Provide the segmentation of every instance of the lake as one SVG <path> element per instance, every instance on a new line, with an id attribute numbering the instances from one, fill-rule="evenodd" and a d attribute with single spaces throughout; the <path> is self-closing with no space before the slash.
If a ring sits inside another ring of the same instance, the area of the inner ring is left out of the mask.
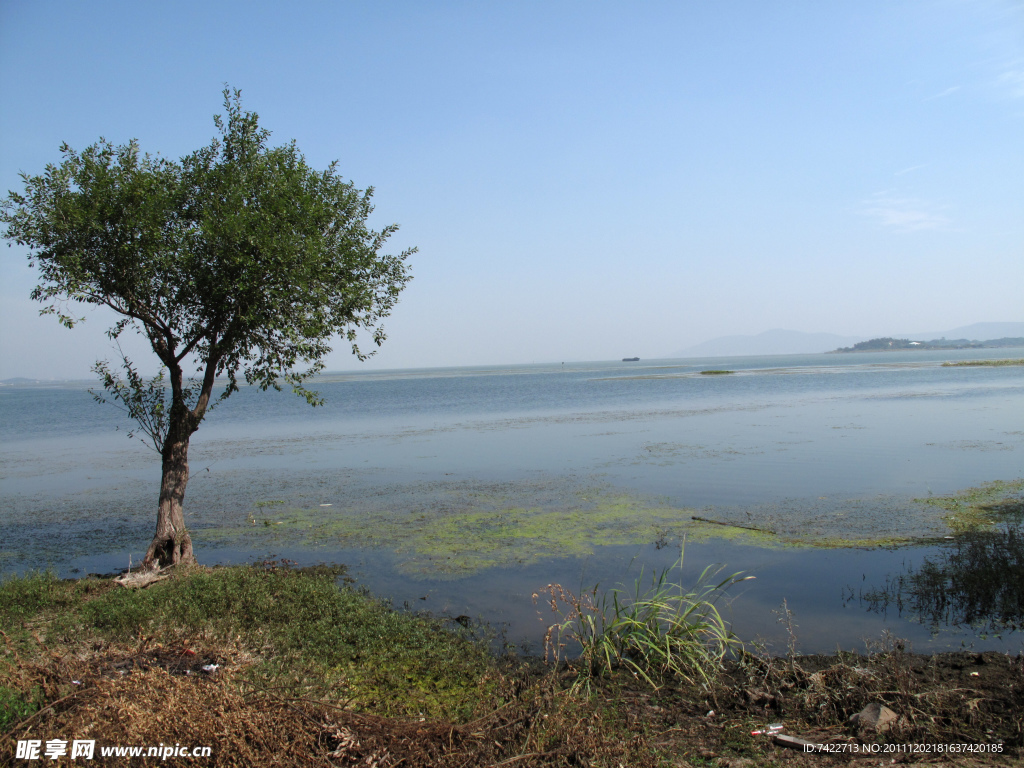
<path id="1" fill-rule="evenodd" d="M 785 651 L 782 602 L 793 614 L 800 651 L 862 650 L 888 630 L 925 652 L 962 647 L 1020 651 L 1023 569 L 1017 508 L 979 534 L 952 536 L 933 500 L 990 482 L 1024 479 L 1024 367 L 943 367 L 947 360 L 1024 358 L 1024 348 L 580 363 L 346 373 L 322 376 L 313 384 L 327 403 L 316 410 L 292 394 L 243 389 L 213 411 L 192 440 L 186 515 L 200 562 L 210 565 L 286 557 L 300 563 L 345 562 L 359 582 L 399 606 L 483 618 L 503 627 L 509 640 L 536 650 L 548 618 L 531 596 L 550 582 L 576 590 L 632 582 L 676 561 L 685 537 L 684 575 L 693 580 L 710 562 L 757 577 L 739 586 L 723 609 L 738 635 Z M 152 535 L 159 478 L 158 454 L 125 434 L 131 426 L 113 406 L 94 404 L 86 383 L 0 387 L 0 573 L 48 567 L 65 576 L 122 569 L 140 560 Z"/>

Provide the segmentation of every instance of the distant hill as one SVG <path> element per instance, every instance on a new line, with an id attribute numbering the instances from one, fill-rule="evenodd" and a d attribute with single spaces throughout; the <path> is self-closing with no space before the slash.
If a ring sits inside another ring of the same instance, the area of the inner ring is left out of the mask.
<path id="1" fill-rule="evenodd" d="M 839 353 L 882 351 L 938 349 L 999 348 L 1014 347 L 1024 347 L 1024 337 L 1006 337 L 981 341 L 962 338 L 954 339 L 913 340 L 905 338 L 882 337 L 856 343 L 852 347 L 839 348 L 833 351 Z"/>
<path id="2" fill-rule="evenodd" d="M 982 322 L 947 330 L 897 334 L 901 338 L 907 338 L 920 340 L 925 339 L 941 339 L 939 338 L 976 340 L 985 339 L 995 339 L 1013 337 L 1024 337 L 1024 322 Z"/>
<path id="3" fill-rule="evenodd" d="M 702 357 L 824 353 L 865 341 L 866 335 L 850 336 L 826 333 L 808 333 L 790 330 L 776 329 L 753 335 L 721 336 L 674 352 L 670 357 Z M 984 339 L 991 340 L 1024 337 L 1024 322 L 983 322 L 942 331 L 933 331 L 900 335 L 890 338 L 904 338 L 908 340 L 959 339 L 974 340 Z"/>
<path id="4" fill-rule="evenodd" d="M 742 356 L 784 354 L 807 354 L 822 353 L 864 340 L 862 336 L 847 336 L 825 333 L 808 333 L 779 329 L 775 329 L 755 335 L 739 335 L 718 337 L 702 343 L 676 351 L 671 357 L 695 357 Z"/>

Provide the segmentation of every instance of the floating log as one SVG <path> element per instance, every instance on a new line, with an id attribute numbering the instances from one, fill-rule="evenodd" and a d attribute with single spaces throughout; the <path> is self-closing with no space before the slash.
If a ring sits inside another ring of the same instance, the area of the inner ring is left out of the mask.
<path id="1" fill-rule="evenodd" d="M 698 516 L 692 516 L 691 520 L 719 525 L 723 526 L 743 529 L 772 535 L 776 535 L 774 531 L 766 529 L 715 520 L 710 519 Z"/>

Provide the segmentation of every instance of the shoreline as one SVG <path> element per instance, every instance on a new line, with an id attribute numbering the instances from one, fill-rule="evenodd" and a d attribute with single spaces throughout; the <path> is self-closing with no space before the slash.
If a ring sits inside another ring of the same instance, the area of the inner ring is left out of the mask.
<path id="1" fill-rule="evenodd" d="M 6 692 L 6 751 L 24 739 L 94 739 L 98 745 L 170 743 L 211 746 L 211 758 L 188 763 L 218 766 L 273 758 L 278 765 L 328 765 L 333 760 L 393 766 L 491 766 L 510 761 L 538 768 L 575 762 L 597 766 L 677 766 L 772 765 L 809 766 L 859 764 L 862 756 L 915 743 L 977 745 L 970 765 L 1010 766 L 1024 747 L 1019 711 L 1024 711 L 1024 654 L 957 652 L 928 655 L 913 653 L 896 637 L 883 637 L 866 653 L 770 656 L 751 645 L 713 671 L 707 686 L 651 671 L 653 688 L 621 667 L 608 674 L 586 673 L 579 657 L 551 667 L 538 659 L 488 650 L 489 629 L 464 617 L 442 618 L 390 609 L 345 580 L 344 567 L 295 568 L 268 561 L 257 566 L 190 569 L 143 590 L 130 590 L 100 580 L 8 579 L 1 583 L 0 620 L 5 642 L 0 652 L 0 691 Z M 848 751 L 837 756 L 788 750 L 783 740 L 754 732 L 780 722 L 781 734 Z M 896 718 L 886 731 L 851 727 L 849 717 L 873 705 L 884 705 Z"/>
<path id="2" fill-rule="evenodd" d="M 1020 611 L 998 601 L 1012 601 L 1024 586 L 1005 582 L 1023 560 L 1019 522 L 1024 518 L 1024 480 L 986 484 L 948 496 L 923 499 L 920 509 L 936 522 L 945 518 L 940 533 L 930 537 L 898 541 L 822 539 L 808 525 L 803 541 L 792 542 L 751 520 L 743 509 L 720 515 L 646 506 L 645 501 L 582 489 L 589 506 L 568 518 L 558 511 L 532 507 L 476 509 L 447 508 L 423 515 L 394 515 L 395 531 L 376 517 L 363 527 L 372 538 L 345 550 L 299 515 L 291 525 L 250 524 L 240 530 L 245 545 L 238 547 L 230 537 L 219 547 L 204 549 L 204 529 L 193 530 L 201 563 L 243 563 L 270 556 L 291 558 L 307 566 L 326 561 L 355 563 L 361 581 L 396 603 L 484 618 L 505 628 L 515 640 L 537 644 L 541 633 L 529 594 L 548 582 L 614 584 L 635 580 L 642 568 L 659 568 L 678 555 L 685 534 L 688 562 L 722 563 L 758 576 L 733 609 L 742 633 L 782 642 L 773 615 L 784 596 L 796 607 L 809 651 L 859 648 L 864 634 L 876 636 L 886 628 L 904 635 L 927 652 L 943 652 L 964 642 L 984 650 L 1015 650 L 1019 644 L 1012 627 L 1024 624 Z M 106 573 L 128 564 L 127 554 L 95 560 L 99 567 L 83 567 L 83 571 Z M 291 520 L 287 503 L 255 509 L 269 521 Z M 311 512 L 329 521 L 352 514 L 336 507 Z M 418 538 L 429 538 L 430 549 L 417 551 Z M 683 517 L 688 524 L 680 530 L 671 526 Z M 572 541 L 572 550 L 562 550 L 563 541 Z M 793 513 L 772 508 L 766 514 Z"/>

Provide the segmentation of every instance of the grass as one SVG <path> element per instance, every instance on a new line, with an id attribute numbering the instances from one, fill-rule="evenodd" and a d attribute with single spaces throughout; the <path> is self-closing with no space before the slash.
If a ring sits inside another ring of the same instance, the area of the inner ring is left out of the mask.
<path id="1" fill-rule="evenodd" d="M 97 744 L 214 744 L 213 765 L 297 765 L 462 766 L 495 763 L 527 753 L 541 756 L 518 765 L 556 765 L 564 758 L 598 766 L 656 766 L 652 751 L 634 740 L 613 706 L 564 697 L 555 675 L 535 673 L 537 665 L 493 653 L 491 631 L 479 625 L 401 611 L 344 582 L 344 569 L 334 567 L 294 569 L 278 562 L 251 567 L 192 568 L 142 590 L 127 590 L 105 579 L 62 580 L 47 572 L 0 579 L 0 765 L 18 739 L 97 739 Z"/>
<path id="2" fill-rule="evenodd" d="M 548 595 L 550 608 L 560 619 L 547 630 L 544 646 L 548 657 L 558 661 L 569 647 L 579 648 L 579 658 L 573 662 L 577 670 L 577 686 L 588 687 L 593 676 L 610 676 L 620 667 L 655 690 L 668 680 L 678 680 L 709 689 L 720 671 L 724 657 L 743 648 L 742 644 L 733 634 L 715 606 L 730 587 L 753 577 L 735 573 L 715 583 L 720 568 L 707 567 L 689 588 L 683 580 L 684 554 L 682 550 L 679 559 L 672 566 L 653 574 L 648 585 L 642 571 L 631 589 L 615 588 L 599 594 L 599 586 L 578 595 L 555 583 L 541 590 Z"/>
<path id="3" fill-rule="evenodd" d="M 1024 359 L 991 359 L 989 360 L 976 360 L 950 361 L 942 363 L 942 367 L 961 367 L 984 366 L 1024 366 Z"/>
<path id="4" fill-rule="evenodd" d="M 699 372 L 703 375 L 724 375 L 736 373 L 734 371 L 728 370 L 711 369 Z"/>
<path id="5" fill-rule="evenodd" d="M 0 686 L 0 733 L 5 733 L 10 729 L 20 720 L 40 710 L 43 704 L 40 690 L 36 688 L 25 691 L 6 686 Z"/>
<path id="6" fill-rule="evenodd" d="M 469 632 L 436 619 L 396 611 L 351 587 L 337 588 L 338 568 L 323 568 L 300 571 L 273 567 L 200 569 L 138 592 L 116 587 L 103 580 L 62 581 L 47 573 L 4 580 L 0 588 L 0 626 L 8 627 L 9 655 L 0 661 L 0 685 L 11 687 L 18 655 L 32 656 L 39 643 L 48 648 L 75 647 L 87 642 L 102 647 L 129 645 L 119 651 L 139 653 L 157 646 L 186 648 L 186 638 L 200 638 L 214 650 L 228 646 L 256 660 L 245 667 L 245 684 L 306 696 L 311 694 L 358 708 L 367 705 L 388 716 L 411 715 L 456 718 L 469 714 L 478 697 L 477 684 L 489 662 L 488 648 Z"/>
<path id="7" fill-rule="evenodd" d="M 96 739 L 96 746 L 175 744 L 213 747 L 209 766 L 364 766 L 426 768 L 593 766 L 597 768 L 718 765 L 737 756 L 758 765 L 821 768 L 821 756 L 787 752 L 748 732 L 768 722 L 785 720 L 787 732 L 823 741 L 841 738 L 846 718 L 869 701 L 880 700 L 906 717 L 907 729 L 886 738 L 893 742 L 1002 742 L 1008 766 L 1024 746 L 1024 656 L 969 653 L 916 658 L 897 642 L 868 656 L 794 657 L 784 664 L 745 652 L 715 606 L 742 575 L 721 578 L 709 567 L 688 587 L 681 557 L 672 568 L 637 579 L 632 587 L 573 596 L 555 585 L 547 589 L 554 607 L 570 608 L 553 628 L 559 664 L 490 653 L 485 631 L 440 618 L 398 611 L 347 583 L 341 568 L 291 569 L 284 564 L 185 570 L 144 590 L 130 591 L 102 578 L 65 581 L 44 572 L 0 579 L 0 764 L 13 763 L 17 740 Z M 565 659 L 573 641 L 586 652 L 577 659 Z"/>

